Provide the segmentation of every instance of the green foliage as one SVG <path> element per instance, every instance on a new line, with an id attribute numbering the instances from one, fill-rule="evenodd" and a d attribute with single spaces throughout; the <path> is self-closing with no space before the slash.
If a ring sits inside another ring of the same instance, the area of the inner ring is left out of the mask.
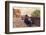
<path id="1" fill-rule="evenodd" d="M 35 17 L 40 16 L 40 10 L 36 10 L 30 15 L 35 16 L 37 16 Z"/>

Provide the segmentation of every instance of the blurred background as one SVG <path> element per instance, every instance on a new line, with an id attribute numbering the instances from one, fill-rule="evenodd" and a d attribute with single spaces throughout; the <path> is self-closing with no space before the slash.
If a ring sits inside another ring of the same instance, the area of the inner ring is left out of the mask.
<path id="1" fill-rule="evenodd" d="M 40 7 L 15 7 L 13 8 L 13 27 L 38 27 L 39 26 L 40 27 Z M 26 19 L 27 20 L 26 22 L 24 22 L 25 21 L 25 15 L 27 15 L 29 17 Z M 23 19 L 23 21 L 22 20 L 20 21 L 20 18 Z M 28 21 L 28 18 L 30 21 Z M 18 17 L 18 18 L 15 17 Z M 18 18 L 19 18 L 19 19 Z M 29 19 L 30 18 L 30 19 Z M 18 20 L 18 21 L 17 21 Z"/>

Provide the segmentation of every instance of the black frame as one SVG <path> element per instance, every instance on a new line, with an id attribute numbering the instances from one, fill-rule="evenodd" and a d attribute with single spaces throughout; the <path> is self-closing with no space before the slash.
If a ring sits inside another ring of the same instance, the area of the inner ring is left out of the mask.
<path id="1" fill-rule="evenodd" d="M 10 34 L 21 33 L 28 33 L 32 32 L 30 33 L 35 32 L 44 32 L 45 30 L 45 3 L 41 3 L 33 2 L 26 2 L 14 1 L 5 1 L 5 32 L 6 34 Z M 43 14 L 44 19 L 43 17 L 44 21 L 42 22 L 44 22 L 43 26 L 44 26 L 43 30 L 35 31 L 29 31 L 17 32 L 9 32 L 9 3 L 15 3 L 26 4 L 37 4 L 35 5 L 39 4 L 37 5 L 43 5 L 43 10 L 44 14 L 43 12 L 44 16 Z"/>

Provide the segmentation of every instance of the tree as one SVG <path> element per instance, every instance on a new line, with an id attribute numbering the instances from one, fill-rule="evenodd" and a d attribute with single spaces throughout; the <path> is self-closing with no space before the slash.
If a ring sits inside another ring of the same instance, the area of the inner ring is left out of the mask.
<path id="1" fill-rule="evenodd" d="M 34 17 L 40 17 L 40 10 L 35 10 L 31 15 Z"/>

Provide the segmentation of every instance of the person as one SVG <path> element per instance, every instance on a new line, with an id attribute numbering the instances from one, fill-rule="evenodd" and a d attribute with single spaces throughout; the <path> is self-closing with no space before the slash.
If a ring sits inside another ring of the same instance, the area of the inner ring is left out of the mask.
<path id="1" fill-rule="evenodd" d="M 33 25 L 32 24 L 32 21 L 30 17 L 28 19 L 29 23 L 30 22 L 29 26 Z"/>
<path id="2" fill-rule="evenodd" d="M 24 22 L 29 26 L 31 26 L 31 20 L 28 15 L 25 15 L 25 17 Z"/>
<path id="3" fill-rule="evenodd" d="M 32 21 L 30 17 L 28 19 L 32 24 Z"/>

